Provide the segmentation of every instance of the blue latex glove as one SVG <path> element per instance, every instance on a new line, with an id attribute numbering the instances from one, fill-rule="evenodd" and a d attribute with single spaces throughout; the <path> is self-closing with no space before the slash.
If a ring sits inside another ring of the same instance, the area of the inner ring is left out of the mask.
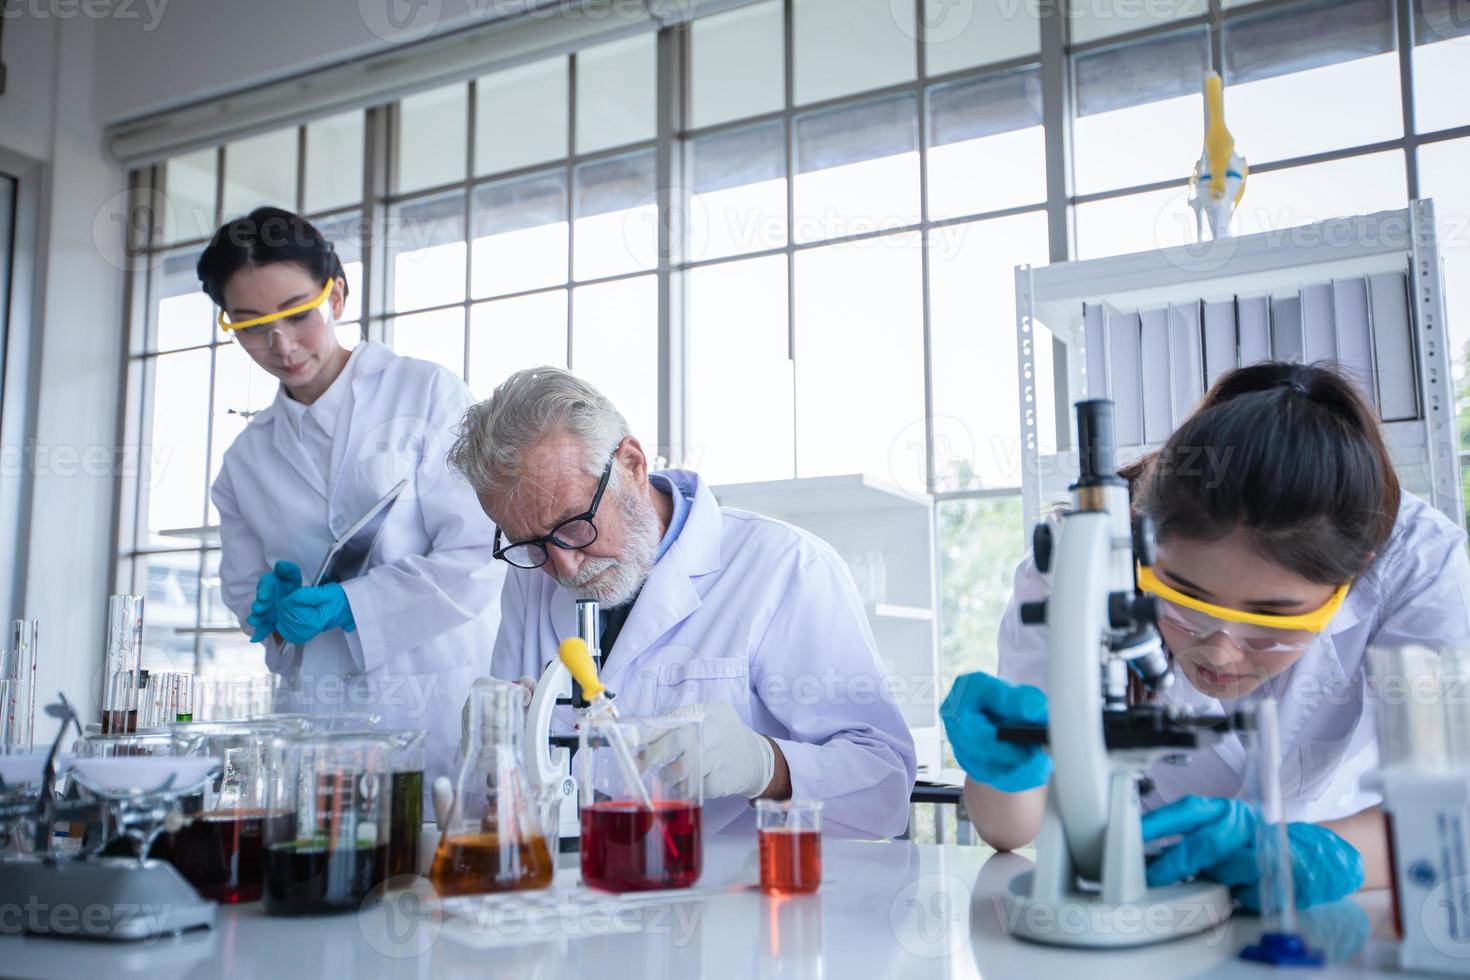
<path id="1" fill-rule="evenodd" d="M 1187 796 L 1143 816 L 1142 833 L 1146 841 L 1182 834 L 1182 839 L 1164 850 L 1146 869 L 1149 886 L 1165 885 L 1200 876 L 1229 886 L 1235 899 L 1248 909 L 1259 911 L 1257 844 L 1257 820 L 1250 806 L 1240 800 Z M 1303 908 L 1343 898 L 1360 888 L 1364 879 L 1363 861 L 1357 850 L 1331 830 L 1313 823 L 1292 822 L 1287 825 L 1296 906 Z"/>
<path id="2" fill-rule="evenodd" d="M 1308 946 L 1321 952 L 1327 963 L 1339 963 L 1348 960 L 1359 952 L 1370 936 L 1371 924 L 1366 913 L 1353 901 L 1338 901 L 1303 910 L 1298 917 L 1298 929 Z"/>
<path id="3" fill-rule="evenodd" d="M 336 582 L 323 585 L 298 589 L 277 605 L 277 628 L 286 640 L 294 644 L 304 644 L 322 632 L 339 627 L 349 632 L 356 630 L 355 622 L 343 587 Z"/>
<path id="4" fill-rule="evenodd" d="M 1034 686 L 1012 684 L 980 671 L 959 676 L 941 707 L 940 714 L 957 761 L 971 778 L 1005 792 L 1020 792 L 1044 785 L 1052 772 L 1052 761 L 1042 746 L 1028 746 L 1000 741 L 997 727 L 1004 724 L 1046 724 L 1049 717 L 1046 694 Z"/>
<path id="5" fill-rule="evenodd" d="M 276 609 L 281 601 L 302 586 L 302 574 L 298 565 L 288 561 L 277 561 L 272 570 L 259 577 L 256 594 L 247 623 L 254 628 L 250 642 L 257 643 L 276 630 Z"/>

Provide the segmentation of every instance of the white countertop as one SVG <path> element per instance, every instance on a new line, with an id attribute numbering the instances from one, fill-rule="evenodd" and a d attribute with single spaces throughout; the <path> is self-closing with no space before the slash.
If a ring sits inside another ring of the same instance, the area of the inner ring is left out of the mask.
<path id="1" fill-rule="evenodd" d="M 1264 968 L 1237 960 L 1238 951 L 1259 931 L 1258 919 L 1239 918 L 1209 933 L 1130 951 L 1098 952 L 1053 949 L 1009 938 L 998 898 L 1014 874 L 1031 866 L 1025 858 L 976 846 L 824 841 L 824 884 L 818 895 L 774 901 L 751 887 L 758 879 L 754 840 L 719 836 L 706 842 L 705 869 L 696 901 L 644 910 L 618 918 L 642 925 L 626 932 L 610 921 L 576 936 L 550 929 L 519 945 L 489 949 L 462 942 L 431 918 L 403 916 L 415 907 L 412 892 L 354 915 L 305 918 L 268 918 L 257 904 L 221 908 L 216 928 L 171 939 L 132 944 L 12 936 L 0 937 L 0 973 L 7 977 L 109 980 L 135 976 L 150 978 L 267 977 L 272 980 L 392 977 L 512 977 L 522 980 L 564 976 L 665 978 L 726 977 L 829 978 L 914 977 L 985 978 L 1081 976 L 1094 980 L 1185 977 L 1266 976 Z M 1367 893 L 1335 910 L 1336 932 L 1379 927 L 1387 911 L 1386 893 Z M 1351 963 L 1308 974 L 1314 977 L 1359 977 L 1373 974 Z M 563 862 L 575 868 L 576 855 L 563 855 Z"/>

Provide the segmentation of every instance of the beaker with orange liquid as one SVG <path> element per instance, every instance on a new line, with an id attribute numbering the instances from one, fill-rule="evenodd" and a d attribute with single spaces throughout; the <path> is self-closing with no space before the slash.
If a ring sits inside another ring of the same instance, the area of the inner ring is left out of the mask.
<path id="1" fill-rule="evenodd" d="M 453 802 L 430 869 L 430 880 L 440 896 L 531 890 L 550 887 L 554 872 L 554 856 L 549 842 L 554 842 L 558 799 L 549 787 L 533 786 L 527 778 L 523 748 L 527 694 L 519 684 L 499 683 L 472 688 L 468 703 L 468 735 L 454 780 Z"/>
<path id="2" fill-rule="evenodd" d="M 761 890 L 770 895 L 802 894 L 815 892 L 820 885 L 822 870 L 821 847 L 821 802 L 805 800 L 762 800 L 756 801 Z"/>

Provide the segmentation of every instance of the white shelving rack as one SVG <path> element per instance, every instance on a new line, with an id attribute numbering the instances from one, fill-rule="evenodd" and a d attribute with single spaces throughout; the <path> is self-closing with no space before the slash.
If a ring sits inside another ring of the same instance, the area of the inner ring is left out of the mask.
<path id="1" fill-rule="evenodd" d="M 864 475 L 843 475 L 715 486 L 712 490 L 721 504 L 769 516 L 803 529 L 830 543 L 856 573 L 855 565 L 874 554 L 882 554 L 883 585 L 863 596 L 869 623 L 883 662 L 894 681 L 898 704 L 914 737 L 920 768 L 937 773 L 941 762 L 941 734 L 938 719 L 938 591 L 936 577 L 933 500 L 930 496 L 902 489 Z"/>
<path id="2" fill-rule="evenodd" d="M 1091 396 L 1114 399 L 1121 463 L 1157 448 L 1192 409 L 1211 382 L 1226 370 L 1272 358 L 1343 363 L 1379 410 L 1402 484 L 1463 526 L 1450 335 L 1447 331 L 1433 201 L 1416 199 L 1405 209 L 1148 252 L 1016 270 L 1023 501 L 1028 529 L 1054 501 L 1064 500 L 1078 463 L 1072 444 L 1072 403 Z"/>

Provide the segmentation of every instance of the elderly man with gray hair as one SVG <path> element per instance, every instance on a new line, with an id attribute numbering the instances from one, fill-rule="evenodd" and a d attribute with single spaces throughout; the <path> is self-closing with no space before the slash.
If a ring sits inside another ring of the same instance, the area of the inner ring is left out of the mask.
<path id="1" fill-rule="evenodd" d="M 602 677 L 625 715 L 700 714 L 702 726 L 706 830 L 754 832 L 753 800 L 793 798 L 823 800 L 825 832 L 848 837 L 888 837 L 904 831 L 915 772 L 914 742 L 894 703 L 860 599 L 845 564 L 825 541 L 779 521 L 720 505 L 697 473 L 675 469 L 653 472 L 649 456 L 616 407 L 593 386 L 563 370 L 544 367 L 517 372 L 467 413 L 448 461 L 467 478 L 497 532 L 494 555 L 512 565 L 501 598 L 502 620 L 490 668 L 498 679 L 538 677 L 565 638 L 576 635 L 576 599 L 596 599 L 604 613 Z M 570 732 L 572 718 L 565 712 L 556 724 Z"/>

